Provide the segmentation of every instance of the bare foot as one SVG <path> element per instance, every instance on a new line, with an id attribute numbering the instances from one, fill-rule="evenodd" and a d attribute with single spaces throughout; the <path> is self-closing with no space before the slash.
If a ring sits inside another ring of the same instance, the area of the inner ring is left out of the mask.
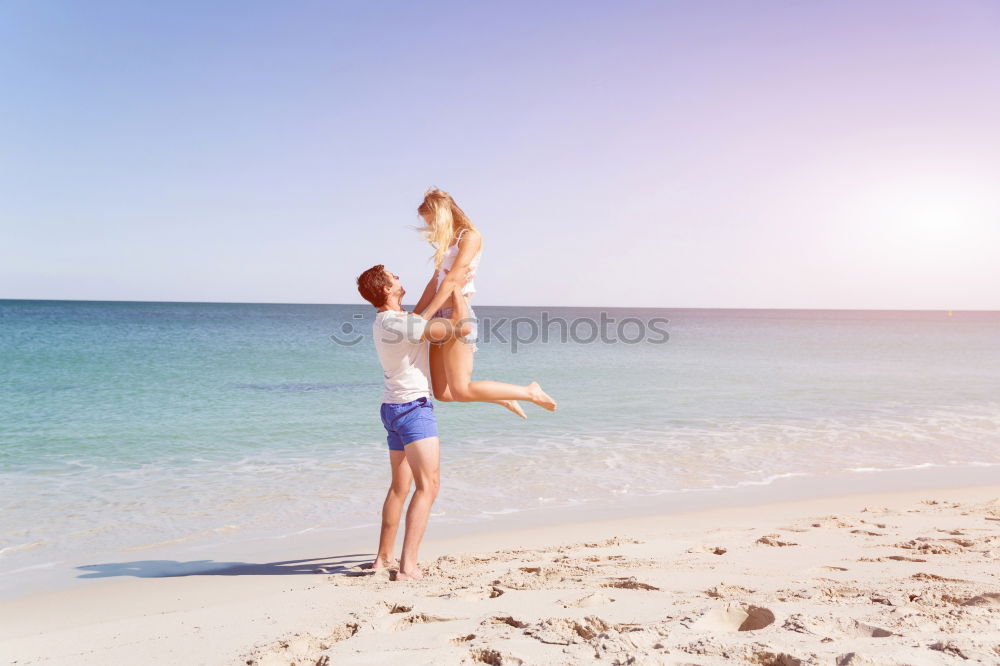
<path id="1" fill-rule="evenodd" d="M 395 579 L 397 581 L 419 580 L 423 578 L 422 572 L 418 568 L 414 568 L 404 573 L 401 568 L 397 573 Z"/>
<path id="2" fill-rule="evenodd" d="M 377 557 L 369 567 L 374 570 L 383 569 L 387 568 L 388 566 L 387 560 L 381 557 Z"/>
<path id="3" fill-rule="evenodd" d="M 549 411 L 556 411 L 556 402 L 547 394 L 543 391 L 537 382 L 531 382 L 528 387 L 531 396 L 530 401 L 539 406 Z"/>
<path id="4" fill-rule="evenodd" d="M 501 400 L 497 403 L 524 419 L 528 418 L 524 411 L 516 400 Z"/>

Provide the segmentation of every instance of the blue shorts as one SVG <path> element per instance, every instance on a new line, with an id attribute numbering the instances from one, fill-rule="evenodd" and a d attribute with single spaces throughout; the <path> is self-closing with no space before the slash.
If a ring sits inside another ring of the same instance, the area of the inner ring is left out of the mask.
<path id="1" fill-rule="evenodd" d="M 399 404 L 385 403 L 381 404 L 381 420 L 388 434 L 387 441 L 389 449 L 395 451 L 404 451 L 404 446 L 415 441 L 439 435 L 432 401 L 424 396 L 414 401 Z"/>

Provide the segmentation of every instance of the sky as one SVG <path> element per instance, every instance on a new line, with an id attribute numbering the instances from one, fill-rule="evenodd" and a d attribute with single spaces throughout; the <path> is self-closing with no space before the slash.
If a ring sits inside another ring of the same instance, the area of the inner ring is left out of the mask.
<path id="1" fill-rule="evenodd" d="M 1000 3 L 991 0 L 568 2 L 218 1 L 6 0 L 0 7 L 0 298 L 325 303 L 361 303 L 353 280 L 378 262 L 400 275 L 414 301 L 433 272 L 430 247 L 414 230 L 423 191 L 433 185 L 451 192 L 485 237 L 475 303 L 499 305 L 782 308 L 1000 309 Z"/>

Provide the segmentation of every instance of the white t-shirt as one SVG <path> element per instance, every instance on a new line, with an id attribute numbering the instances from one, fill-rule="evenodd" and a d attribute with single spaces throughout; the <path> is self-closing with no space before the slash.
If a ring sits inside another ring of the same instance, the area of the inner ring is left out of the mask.
<path id="1" fill-rule="evenodd" d="M 376 350 L 384 371 L 384 387 L 383 402 L 398 404 L 409 402 L 423 397 L 431 398 L 428 342 L 421 339 L 428 321 L 415 314 L 398 311 L 382 311 L 377 314 L 373 327 L 373 338 Z"/>

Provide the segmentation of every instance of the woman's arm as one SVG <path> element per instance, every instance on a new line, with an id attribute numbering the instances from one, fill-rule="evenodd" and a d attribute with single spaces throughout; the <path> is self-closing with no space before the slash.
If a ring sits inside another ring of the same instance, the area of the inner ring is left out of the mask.
<path id="1" fill-rule="evenodd" d="M 456 298 L 455 314 L 452 319 L 436 318 L 430 318 L 424 328 L 423 339 L 435 343 L 443 342 L 452 338 L 466 336 L 471 332 L 471 326 L 468 317 L 468 309 L 464 298 Z M 453 294 L 460 296 L 461 287 L 452 284 Z M 430 315 L 419 315 L 425 319 Z"/>
<path id="2" fill-rule="evenodd" d="M 435 289 L 437 278 L 437 270 L 432 275 L 415 307 L 413 308 L 413 312 L 420 313 L 424 311 L 435 293 Z"/>
<path id="3" fill-rule="evenodd" d="M 469 267 L 476 254 L 481 246 L 481 237 L 479 233 L 471 229 L 464 233 L 459 243 L 458 254 L 452 268 L 445 276 L 440 288 L 423 310 L 418 308 L 414 310 L 421 314 L 427 312 L 431 315 L 443 306 L 454 292 L 456 298 L 461 297 L 461 291 L 468 279 Z M 456 292 L 455 289 L 456 285 L 460 285 Z"/>

